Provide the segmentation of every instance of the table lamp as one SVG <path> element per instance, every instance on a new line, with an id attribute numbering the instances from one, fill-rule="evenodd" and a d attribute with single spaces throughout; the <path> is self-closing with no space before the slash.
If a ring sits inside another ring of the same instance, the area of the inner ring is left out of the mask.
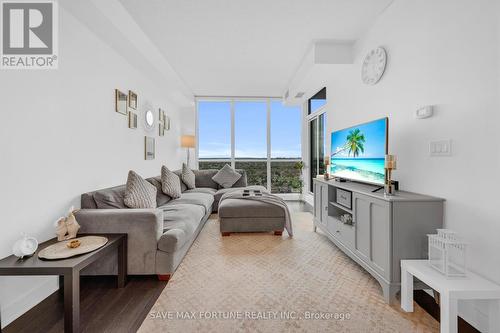
<path id="1" fill-rule="evenodd" d="M 391 176 L 392 170 L 396 170 L 397 166 L 396 157 L 395 155 L 385 155 L 385 160 L 384 167 L 386 171 L 385 175 L 385 179 L 384 194 L 390 196 L 394 195 L 394 185 L 393 187 Z"/>

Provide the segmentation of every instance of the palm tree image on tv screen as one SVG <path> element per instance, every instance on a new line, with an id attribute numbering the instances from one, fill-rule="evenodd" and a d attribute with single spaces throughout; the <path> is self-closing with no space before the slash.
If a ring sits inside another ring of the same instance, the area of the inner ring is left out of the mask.
<path id="1" fill-rule="evenodd" d="M 385 175 L 384 162 L 385 156 L 387 152 L 387 142 L 388 120 L 386 117 L 378 120 L 337 131 L 332 132 L 331 137 L 331 174 L 336 177 L 348 179 L 356 181 L 380 184 L 384 184 Z"/>

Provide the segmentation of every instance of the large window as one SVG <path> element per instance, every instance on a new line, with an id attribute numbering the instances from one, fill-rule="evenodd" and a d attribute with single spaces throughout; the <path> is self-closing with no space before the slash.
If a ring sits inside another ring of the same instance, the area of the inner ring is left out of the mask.
<path id="1" fill-rule="evenodd" d="M 225 164 L 229 164 L 238 169 L 246 169 L 249 185 L 262 185 L 276 193 L 283 193 L 300 192 L 302 188 L 302 173 L 300 161 L 301 157 L 301 108 L 284 106 L 279 100 L 271 99 L 230 100 L 214 101 L 208 100 L 198 101 L 199 157 L 199 169 L 219 169 Z M 215 117 L 213 113 L 218 113 Z"/>
<path id="2" fill-rule="evenodd" d="M 309 180 L 309 186 L 311 193 L 313 190 L 313 178 L 317 176 L 325 173 L 325 165 L 324 160 L 327 153 L 326 148 L 326 141 L 327 137 L 326 128 L 326 113 L 324 107 L 326 104 L 326 88 L 323 88 L 308 100 L 308 117 L 309 143 L 309 161 L 310 165 Z"/>
<path id="3" fill-rule="evenodd" d="M 199 150 L 198 154 L 199 158 L 222 159 L 227 159 L 231 158 L 231 104 L 228 102 L 204 102 L 202 101 L 198 103 L 198 137 L 199 139 L 198 144 Z"/>

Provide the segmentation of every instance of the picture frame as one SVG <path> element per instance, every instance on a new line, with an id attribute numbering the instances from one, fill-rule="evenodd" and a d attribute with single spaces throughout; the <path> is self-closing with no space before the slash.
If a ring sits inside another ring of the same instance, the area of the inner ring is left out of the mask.
<path id="1" fill-rule="evenodd" d="M 130 90 L 129 89 L 128 103 L 128 107 L 134 110 L 137 110 L 138 102 L 138 97 L 136 93 Z"/>
<path id="2" fill-rule="evenodd" d="M 154 160 L 155 158 L 155 138 L 151 137 L 145 136 L 145 160 Z"/>
<path id="3" fill-rule="evenodd" d="M 169 131 L 170 129 L 170 117 L 166 116 L 165 115 L 164 126 L 165 131 Z"/>
<path id="4" fill-rule="evenodd" d="M 137 129 L 137 122 L 138 118 L 136 113 L 130 112 L 129 113 L 129 123 L 128 125 L 130 129 Z"/>
<path id="5" fill-rule="evenodd" d="M 119 89 L 115 89 L 115 111 L 123 115 L 128 115 L 127 110 L 128 98 L 127 94 L 123 93 Z"/>
<path id="6" fill-rule="evenodd" d="M 159 127 L 158 125 L 159 131 L 159 136 L 161 136 L 161 137 L 165 135 L 165 128 L 166 130 L 165 123 L 166 115 L 165 111 L 160 108 L 159 108 L 158 114 L 159 112 Z"/>

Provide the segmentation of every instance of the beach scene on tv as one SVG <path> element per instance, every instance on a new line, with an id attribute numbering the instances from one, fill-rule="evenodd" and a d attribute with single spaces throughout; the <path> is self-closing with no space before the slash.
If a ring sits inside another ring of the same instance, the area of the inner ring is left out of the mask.
<path id="1" fill-rule="evenodd" d="M 356 181 L 383 184 L 385 175 L 384 164 L 386 149 L 387 117 L 378 120 L 341 130 L 332 132 L 331 137 L 331 159 L 330 172 L 333 176 L 352 180 Z"/>

